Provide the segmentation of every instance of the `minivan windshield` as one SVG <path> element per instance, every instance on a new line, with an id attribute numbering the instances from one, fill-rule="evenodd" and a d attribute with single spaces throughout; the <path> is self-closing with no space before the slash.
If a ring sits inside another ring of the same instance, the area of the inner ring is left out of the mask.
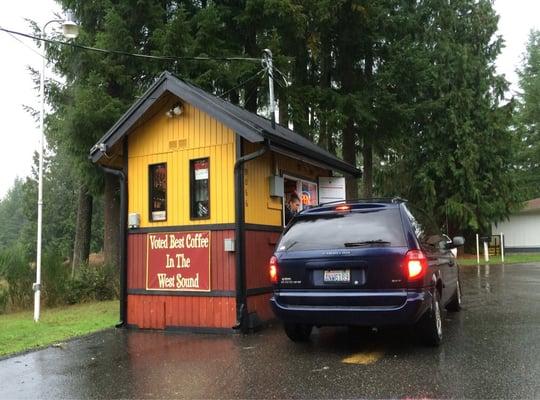
<path id="1" fill-rule="evenodd" d="M 335 213 L 323 215 L 308 215 L 298 218 L 283 236 L 276 251 L 319 250 L 358 247 L 382 247 L 386 246 L 401 247 L 406 245 L 404 233 L 398 208 L 381 208 L 379 209 L 369 209 L 344 213 Z"/>

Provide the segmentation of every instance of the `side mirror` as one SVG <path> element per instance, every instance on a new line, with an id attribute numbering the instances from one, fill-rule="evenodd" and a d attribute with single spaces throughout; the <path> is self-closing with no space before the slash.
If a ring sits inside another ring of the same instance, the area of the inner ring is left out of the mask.
<path id="1" fill-rule="evenodd" d="M 460 236 L 455 236 L 452 241 L 448 243 L 446 243 L 446 249 L 451 249 L 459 247 L 464 245 L 465 241 L 464 237 Z"/>
<path id="2" fill-rule="evenodd" d="M 452 245 L 455 247 L 459 247 L 464 245 L 465 244 L 465 240 L 464 237 L 460 236 L 455 236 L 452 241 Z"/>

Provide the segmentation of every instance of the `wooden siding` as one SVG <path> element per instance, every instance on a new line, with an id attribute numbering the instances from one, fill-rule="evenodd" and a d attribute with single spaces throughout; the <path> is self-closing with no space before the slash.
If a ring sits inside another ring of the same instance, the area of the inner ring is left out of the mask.
<path id="1" fill-rule="evenodd" d="M 271 293 L 266 293 L 264 294 L 249 296 L 247 299 L 247 307 L 249 313 L 256 312 L 258 317 L 261 321 L 268 321 L 272 320 L 276 318 L 271 308 L 269 301 L 271 297 Z"/>
<path id="2" fill-rule="evenodd" d="M 183 114 L 177 117 L 170 118 L 165 115 L 166 110 L 177 101 L 173 98 L 162 110 L 136 128 L 128 137 L 128 209 L 130 213 L 139 213 L 141 217 L 141 227 L 212 224 L 234 222 L 234 186 L 233 171 L 235 159 L 235 134 L 228 128 L 213 118 L 187 103 L 183 103 Z M 190 160 L 209 156 L 210 162 L 210 219 L 190 220 L 189 192 L 190 188 L 189 165 Z M 149 192 L 148 165 L 162 162 L 167 162 L 167 221 L 149 222 Z"/>
<path id="3" fill-rule="evenodd" d="M 274 251 L 275 246 L 280 234 L 279 232 L 257 231 L 246 231 L 246 285 L 248 290 L 253 289 L 270 288 L 272 285 L 270 281 L 268 270 L 268 262 Z M 247 299 L 248 313 L 256 312 L 259 318 L 263 321 L 267 321 L 275 318 L 269 302 L 272 293 L 263 293 L 265 294 L 250 295 Z"/>
<path id="4" fill-rule="evenodd" d="M 497 224 L 492 224 L 492 235 L 504 233 L 504 242 L 506 247 L 523 248 L 530 248 L 532 252 L 540 247 L 540 210 L 538 211 L 529 211 L 521 213 L 517 213 L 510 215 L 508 220 L 502 221 Z"/>
<path id="5" fill-rule="evenodd" d="M 192 327 L 215 328 L 232 328 L 236 322 L 236 301 L 234 297 L 206 297 L 184 296 L 140 295 L 128 295 L 127 302 L 128 309 L 127 318 L 128 325 L 134 325 L 142 329 L 164 329 L 168 327 Z"/>
<path id="6" fill-rule="evenodd" d="M 245 241 L 246 249 L 246 286 L 248 289 L 269 287 L 272 285 L 270 281 L 268 270 L 268 263 L 274 251 L 275 246 L 280 233 L 276 232 L 260 231 L 246 231 L 246 237 Z"/>
<path id="7" fill-rule="evenodd" d="M 311 180 L 317 182 L 319 176 L 331 176 L 331 171 L 302 162 L 279 154 L 272 153 L 268 153 L 263 156 L 248 162 L 245 167 L 245 180 L 244 184 L 245 202 L 245 219 L 246 223 L 258 224 L 276 226 L 281 226 L 282 222 L 282 199 L 278 197 L 271 197 L 269 191 L 269 176 L 276 174 L 280 175 L 287 174 Z M 244 153 L 249 153 L 258 149 L 260 145 L 251 144 L 244 141 Z"/>
<path id="8" fill-rule="evenodd" d="M 224 252 L 224 238 L 234 238 L 234 230 L 224 230 L 222 231 L 211 231 L 211 243 L 210 270 L 211 290 L 216 291 L 235 291 L 235 252 Z M 128 234 L 127 265 L 128 265 L 127 276 L 127 289 L 146 289 L 146 270 L 147 234 Z"/>

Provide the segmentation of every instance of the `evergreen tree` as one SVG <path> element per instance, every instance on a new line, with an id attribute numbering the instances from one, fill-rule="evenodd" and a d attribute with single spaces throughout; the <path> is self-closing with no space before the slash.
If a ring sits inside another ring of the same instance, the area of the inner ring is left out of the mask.
<path id="1" fill-rule="evenodd" d="M 530 34 L 525 55 L 522 66 L 519 71 L 519 78 L 520 92 L 516 116 L 516 126 L 522 140 L 522 149 L 520 163 L 520 185 L 524 193 L 524 200 L 540 197 L 540 31 L 532 31 Z"/>
<path id="2" fill-rule="evenodd" d="M 13 245 L 19 240 L 22 229 L 27 222 L 23 207 L 24 191 L 24 180 L 17 178 L 2 200 L 0 200 L 0 225 L 3 229 L 0 229 L 0 252 Z"/>
<path id="3" fill-rule="evenodd" d="M 406 83 L 412 90 L 415 106 L 409 122 L 408 131 L 403 133 L 387 155 L 380 183 L 382 192 L 402 195 L 417 205 L 437 217 L 438 221 L 452 234 L 459 231 L 488 230 L 490 222 L 505 218 L 518 201 L 519 194 L 515 182 L 516 138 L 510 127 L 513 103 L 502 105 L 503 95 L 507 87 L 505 80 L 496 74 L 494 64 L 502 44 L 501 38 L 493 38 L 497 28 L 497 18 L 490 1 L 457 0 L 449 3 L 441 0 L 428 0 L 419 4 L 417 10 L 422 30 L 410 44 L 414 48 L 415 59 L 424 63 L 423 68 L 416 68 L 418 75 L 413 82 Z"/>

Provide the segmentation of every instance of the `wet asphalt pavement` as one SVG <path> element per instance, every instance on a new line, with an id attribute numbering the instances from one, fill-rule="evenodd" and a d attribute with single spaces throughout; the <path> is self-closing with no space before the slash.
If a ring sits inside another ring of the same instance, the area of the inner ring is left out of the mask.
<path id="1" fill-rule="evenodd" d="M 405 329 L 390 329 L 377 332 L 330 328 L 315 330 L 310 343 L 296 344 L 289 341 L 277 325 L 252 335 L 191 334 L 118 330 L 109 330 L 53 347 L 0 361 L 0 398 L 266 398 L 540 398 L 540 264 L 498 266 L 462 267 L 464 309 L 459 313 L 447 313 L 444 325 L 444 344 L 439 348 L 425 348 Z"/>

